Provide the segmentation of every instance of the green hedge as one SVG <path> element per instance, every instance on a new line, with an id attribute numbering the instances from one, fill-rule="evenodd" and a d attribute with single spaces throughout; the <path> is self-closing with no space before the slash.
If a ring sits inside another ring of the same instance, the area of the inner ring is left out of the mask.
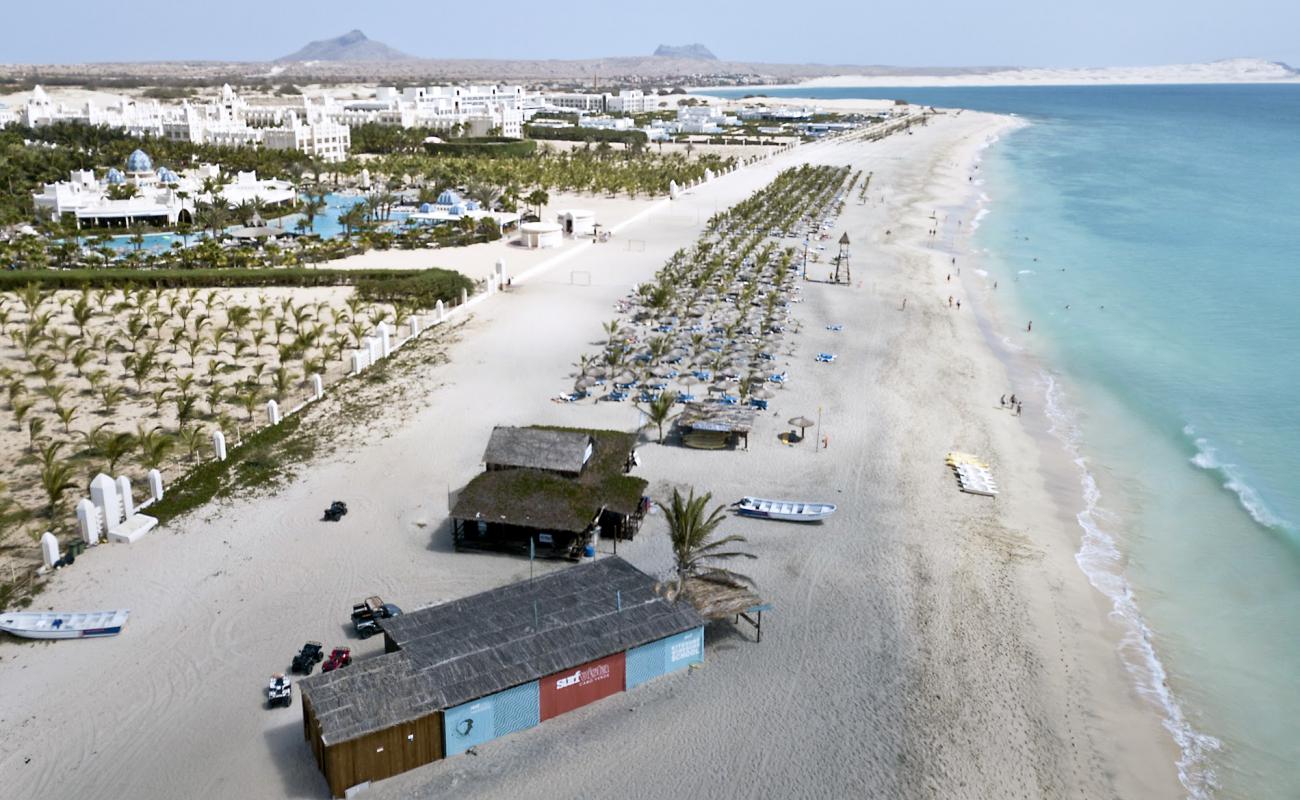
<path id="1" fill-rule="evenodd" d="M 622 131 L 596 128 L 568 127 L 559 128 L 544 126 L 529 126 L 525 129 L 531 139 L 589 142 L 620 142 L 626 144 L 646 144 L 649 138 L 644 131 L 636 130 Z"/>
<path id="2" fill-rule="evenodd" d="M 0 270 L 0 291 L 17 290 L 29 284 L 37 284 L 47 289 L 119 288 L 136 287 L 166 288 L 215 287 L 311 287 L 368 284 L 370 291 L 387 282 L 405 283 L 413 278 L 422 278 L 422 286 L 445 287 L 447 294 L 433 297 L 430 307 L 438 298 L 447 301 L 458 300 L 461 286 L 473 287 L 472 281 L 459 273 L 439 268 L 418 271 L 386 269 L 351 270 L 294 268 L 250 269 L 202 269 L 142 269 Z"/>
<path id="3" fill-rule="evenodd" d="M 432 155 L 465 156 L 473 155 L 508 158 L 519 158 L 533 156 L 536 150 L 536 143 L 532 141 L 499 137 L 478 137 L 452 140 L 439 143 L 425 143 L 425 150 Z"/>
<path id="4" fill-rule="evenodd" d="M 472 294 L 474 290 L 474 282 L 460 273 L 437 269 L 431 269 L 418 272 L 408 272 L 399 277 L 367 277 L 356 282 L 356 290 L 359 296 L 371 302 L 403 303 L 422 308 L 433 307 L 439 299 L 449 304 L 458 303 L 462 289 Z"/>

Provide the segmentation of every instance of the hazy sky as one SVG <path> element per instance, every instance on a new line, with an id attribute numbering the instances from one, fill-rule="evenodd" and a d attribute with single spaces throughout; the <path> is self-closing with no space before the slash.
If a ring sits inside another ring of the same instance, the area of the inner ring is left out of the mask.
<path id="1" fill-rule="evenodd" d="M 45 0 L 0 0 L 5 25 L 0 38 L 0 62 L 45 63 L 200 59 L 269 60 L 295 50 L 309 40 L 333 37 L 353 28 L 412 55 L 437 58 L 573 58 L 649 54 L 658 43 L 704 42 L 723 60 L 909 65 L 1112 66 L 1206 61 L 1232 57 L 1257 57 L 1300 65 L 1300 1 L 1287 0 L 897 0 L 888 4 L 867 0 L 695 0 L 689 3 L 600 0 L 457 2 L 453 0 L 219 0 L 212 2 L 173 0 Z"/>

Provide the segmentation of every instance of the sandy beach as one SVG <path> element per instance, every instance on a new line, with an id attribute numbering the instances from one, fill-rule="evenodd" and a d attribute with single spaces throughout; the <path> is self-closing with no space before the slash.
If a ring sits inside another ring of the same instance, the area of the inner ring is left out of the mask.
<path id="1" fill-rule="evenodd" d="M 599 702 L 537 727 L 375 785 L 364 797 L 706 797 L 714 798 L 1179 797 L 1175 748 L 1155 711 L 1134 690 L 1115 651 L 1120 632 L 1074 562 L 1079 535 L 1069 498 L 1077 489 L 1034 407 L 1015 417 L 997 403 L 1024 378 L 994 345 L 1010 335 L 974 275 L 947 277 L 963 263 L 976 192 L 970 178 L 983 148 L 1013 121 L 966 111 L 879 141 L 805 145 L 692 190 L 676 201 L 648 200 L 611 211 L 620 228 L 609 244 L 577 244 L 556 263 L 507 256 L 512 274 L 534 266 L 528 277 L 397 356 L 395 381 L 348 380 L 307 419 L 337 428 L 337 447 L 272 495 L 213 504 L 130 546 L 97 547 L 54 581 L 36 608 L 131 608 L 128 629 L 111 640 L 51 643 L 0 642 L 0 778 L 10 796 L 55 798 L 326 797 L 329 792 L 302 735 L 301 708 L 266 710 L 261 688 L 306 639 L 350 645 L 360 659 L 382 650 L 382 642 L 353 640 L 346 610 L 371 593 L 412 609 L 527 577 L 529 564 L 520 558 L 451 552 L 446 495 L 475 475 L 492 425 L 541 423 L 632 429 L 639 415 L 631 404 L 549 402 L 572 387 L 573 362 L 596 344 L 617 300 L 700 234 L 706 220 L 802 162 L 851 166 L 873 175 L 865 204 L 852 196 L 832 235 L 852 237 L 852 285 L 821 284 L 826 267 L 813 265 L 796 313 L 804 328 L 784 366 L 791 376 L 751 435 L 749 451 L 701 452 L 646 442 L 639 471 L 660 500 L 676 486 L 711 492 L 723 504 L 749 494 L 834 501 L 841 511 L 823 526 L 805 528 L 736 517 L 723 530 L 746 535 L 758 560 L 745 566 L 770 604 L 761 645 L 728 624 L 708 627 L 704 667 Z M 951 449 L 978 453 L 989 462 L 1003 490 L 996 500 L 961 494 L 942 458 Z M 670 563 L 663 522 L 657 514 L 617 553 L 649 573 L 664 574 Z M 786 446 L 775 438 L 795 414 L 819 417 L 829 446 Z M 498 253 L 482 251 L 451 262 L 440 252 L 420 256 L 481 279 Z M 342 396 L 373 400 L 372 420 L 328 423 Z M 319 523 L 321 510 L 337 498 L 352 510 L 337 526 Z M 818 351 L 838 353 L 833 364 L 814 363 Z"/>

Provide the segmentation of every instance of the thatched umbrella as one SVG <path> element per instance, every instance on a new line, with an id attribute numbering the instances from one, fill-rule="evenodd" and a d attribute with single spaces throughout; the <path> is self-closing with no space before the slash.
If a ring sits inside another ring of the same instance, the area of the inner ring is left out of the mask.
<path id="1" fill-rule="evenodd" d="M 805 437 L 806 428 L 816 425 L 816 422 L 809 419 L 803 416 L 799 416 L 788 420 L 788 425 L 789 424 L 800 429 L 800 440 L 802 441 Z"/>
<path id="2" fill-rule="evenodd" d="M 759 386 L 753 389 L 748 393 L 753 397 L 766 400 L 774 397 L 775 393 L 763 386 Z"/>
<path id="3" fill-rule="evenodd" d="M 668 377 L 673 371 L 671 368 L 664 366 L 656 366 L 649 370 L 649 374 L 655 377 L 662 378 Z"/>

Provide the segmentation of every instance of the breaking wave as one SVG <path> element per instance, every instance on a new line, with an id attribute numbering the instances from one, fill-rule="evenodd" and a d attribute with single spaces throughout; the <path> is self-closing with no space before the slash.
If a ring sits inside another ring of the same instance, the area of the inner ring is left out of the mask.
<path id="1" fill-rule="evenodd" d="M 1112 602 L 1111 616 L 1119 621 L 1125 629 L 1119 648 L 1122 661 L 1135 680 L 1139 693 L 1163 710 L 1163 724 L 1179 747 L 1180 757 L 1177 763 L 1179 778 L 1189 797 L 1195 800 L 1208 800 L 1217 786 L 1209 755 L 1221 748 L 1219 740 L 1192 727 L 1167 682 L 1167 674 L 1155 650 L 1152 633 L 1138 607 L 1132 589 L 1124 573 L 1124 559 L 1115 539 L 1102 527 L 1108 513 L 1100 507 L 1101 493 L 1080 448 L 1080 431 L 1065 408 L 1059 385 L 1049 373 L 1043 372 L 1040 377 L 1045 386 L 1045 412 L 1050 424 L 1050 431 L 1062 444 L 1079 471 L 1084 503 L 1076 518 L 1083 532 L 1076 562 L 1094 587 Z"/>
<path id="2" fill-rule="evenodd" d="M 1203 437 L 1199 437 L 1191 424 L 1184 426 L 1183 433 L 1195 447 L 1196 453 L 1189 460 L 1193 465 L 1214 475 L 1222 481 L 1222 487 L 1235 495 L 1240 505 L 1256 523 L 1271 530 L 1294 531 L 1292 525 L 1271 511 L 1256 490 L 1245 481 L 1240 469 L 1237 465 L 1221 461 L 1216 448 Z"/>

